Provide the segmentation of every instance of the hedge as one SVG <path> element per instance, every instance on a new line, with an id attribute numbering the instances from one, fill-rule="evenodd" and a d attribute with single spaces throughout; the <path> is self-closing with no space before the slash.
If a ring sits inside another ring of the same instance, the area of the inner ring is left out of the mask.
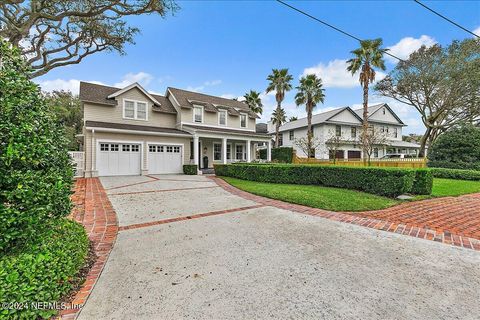
<path id="1" fill-rule="evenodd" d="M 87 255 L 89 242 L 84 228 L 76 222 L 64 218 L 60 218 L 50 222 L 48 230 L 44 230 L 39 236 L 39 242 L 30 244 L 19 251 L 14 251 L 0 257 L 0 302 L 8 303 L 18 302 L 22 307 L 24 303 L 40 302 L 51 303 L 57 302 L 72 289 L 72 281 L 82 266 Z M 13 319 L 47 319 L 56 314 L 56 310 L 50 310 L 30 308 L 21 310 L 10 308 L 0 310 L 0 318 Z"/>
<path id="2" fill-rule="evenodd" d="M 380 195 L 393 197 L 410 192 L 413 186 L 416 174 L 416 170 L 408 169 L 366 167 L 329 166 L 315 165 L 289 165 L 285 164 L 249 165 L 238 164 L 232 165 L 217 164 L 215 168 L 216 175 L 233 177 L 241 179 L 261 182 L 316 185 L 320 185 L 350 189 L 358 190 Z"/>
<path id="3" fill-rule="evenodd" d="M 183 173 L 187 175 L 196 175 L 198 174 L 197 165 L 193 164 L 185 164 L 187 165 L 183 165 Z"/>
<path id="4" fill-rule="evenodd" d="M 433 174 L 431 170 L 429 169 L 419 169 L 415 170 L 415 178 L 410 193 L 414 194 L 425 195 L 430 195 L 432 191 L 433 183 Z"/>
<path id="5" fill-rule="evenodd" d="M 445 168 L 432 168 L 431 170 L 435 178 L 456 179 L 463 180 L 467 180 L 480 181 L 480 171 L 474 170 L 449 169 Z"/>
<path id="6" fill-rule="evenodd" d="M 275 162 L 286 163 L 292 163 L 293 161 L 293 148 L 291 147 L 280 147 L 276 148 L 271 149 L 271 161 Z"/>

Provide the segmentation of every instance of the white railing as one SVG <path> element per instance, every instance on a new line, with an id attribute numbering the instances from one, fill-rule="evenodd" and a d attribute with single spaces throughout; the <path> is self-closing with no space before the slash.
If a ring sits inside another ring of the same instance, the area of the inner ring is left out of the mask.
<path id="1" fill-rule="evenodd" d="M 82 177 L 84 176 L 85 158 L 85 153 L 80 151 L 70 151 L 68 152 L 72 159 L 74 167 L 75 172 L 74 175 L 76 177 Z"/>

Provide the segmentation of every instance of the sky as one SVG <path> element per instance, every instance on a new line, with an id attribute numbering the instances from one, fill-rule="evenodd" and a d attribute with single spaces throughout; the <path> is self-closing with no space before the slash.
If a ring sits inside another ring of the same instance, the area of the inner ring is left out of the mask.
<path id="1" fill-rule="evenodd" d="M 149 91 L 164 94 L 168 86 L 176 87 L 229 98 L 240 97 L 251 89 L 262 92 L 264 110 L 261 121 L 268 121 L 276 104 L 274 94 L 266 95 L 267 77 L 272 68 L 287 68 L 294 78 L 293 87 L 297 86 L 299 78 L 305 73 L 315 73 L 323 79 L 326 97 L 324 104 L 318 105 L 314 112 L 321 112 L 344 106 L 361 108 L 362 94 L 357 75 L 353 76 L 345 70 L 347 61 L 351 56 L 350 52 L 359 46 L 358 42 L 310 19 L 274 1 L 178 1 L 180 10 L 163 18 L 156 15 L 129 17 L 128 23 L 139 28 L 141 32 L 135 39 L 136 44 L 129 44 L 125 46 L 126 55 L 121 55 L 116 52 L 102 52 L 85 58 L 80 64 L 54 69 L 47 74 L 34 80 L 46 91 L 65 89 L 78 93 L 79 81 L 95 81 L 103 84 L 121 87 L 137 81 Z M 412 1 L 288 1 L 293 5 L 362 39 L 381 38 L 392 54 L 404 58 L 424 44 L 430 46 L 436 43 L 447 45 L 453 41 L 473 37 Z M 480 1 L 423 1 L 429 6 L 480 36 Z M 422 133 L 424 129 L 417 111 L 411 107 L 371 93 L 370 103 L 387 102 L 407 125 L 403 133 Z M 287 93 L 283 104 L 288 116 L 305 117 L 305 107 L 294 105 L 295 89 Z M 386 56 L 386 72 L 376 72 L 378 81 L 394 68 L 396 61 Z"/>

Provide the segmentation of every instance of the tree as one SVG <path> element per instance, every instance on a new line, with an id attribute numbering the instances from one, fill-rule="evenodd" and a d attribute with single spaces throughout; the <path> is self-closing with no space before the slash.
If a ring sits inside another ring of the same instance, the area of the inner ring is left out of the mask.
<path id="1" fill-rule="evenodd" d="M 50 111 L 40 93 L 39 87 L 28 78 L 30 70 L 22 58 L 18 49 L 0 39 L 0 55 L 2 62 L 0 74 L 0 252 L 7 250 L 20 244 L 25 245 L 35 240 L 37 235 L 49 228 L 49 223 L 70 213 L 71 204 L 70 199 L 73 176 L 71 160 L 67 152 L 67 143 L 60 125 Z"/>
<path id="2" fill-rule="evenodd" d="M 116 0 L 102 0 L 55 1 L 35 0 L 28 1 L 22 0 L 5 0 L 0 3 L 0 38 L 5 39 L 15 46 L 21 48 L 22 53 L 31 67 L 30 76 L 32 78 L 40 76 L 57 67 L 80 63 L 85 57 L 101 51 L 115 51 L 125 55 L 124 46 L 128 43 L 134 43 L 134 36 L 139 33 L 139 29 L 128 25 L 126 18 L 130 16 L 149 14 L 157 14 L 163 17 L 169 12 L 175 12 L 178 8 L 173 0 L 138 0 L 134 1 Z"/>
<path id="3" fill-rule="evenodd" d="M 368 164 L 370 167 L 371 160 L 371 156 L 375 148 L 377 147 L 386 145 L 388 142 L 388 138 L 386 133 L 379 131 L 381 130 L 376 129 L 372 126 L 370 126 L 366 133 L 362 133 L 359 138 L 359 142 L 361 145 L 364 153 L 363 158 Z"/>
<path id="4" fill-rule="evenodd" d="M 319 148 L 322 144 L 322 143 L 319 139 L 315 138 L 310 139 L 310 142 L 307 138 L 307 137 L 303 137 L 301 138 L 295 139 L 294 144 L 306 155 L 312 155 L 312 149 L 313 151 L 313 155 L 315 155 L 315 150 Z"/>
<path id="5" fill-rule="evenodd" d="M 47 106 L 49 107 L 51 111 L 56 117 L 58 122 L 63 125 L 65 136 L 69 142 L 68 146 L 69 150 L 78 150 L 79 144 L 76 135 L 82 132 L 83 122 L 83 110 L 78 96 L 74 95 L 68 91 L 52 91 L 54 92 L 44 94 Z"/>
<path id="6" fill-rule="evenodd" d="M 422 135 L 414 134 L 415 133 L 410 133 L 410 134 L 406 136 L 402 136 L 402 141 L 410 142 L 412 143 L 416 143 L 418 144 L 420 142 Z"/>
<path id="7" fill-rule="evenodd" d="M 444 132 L 464 122 L 474 123 L 480 120 L 480 40 L 468 39 L 460 42 L 456 41 L 444 49 L 438 44 L 428 48 L 423 46 L 415 52 L 405 61 L 400 61 L 387 77 L 376 84 L 375 90 L 382 95 L 414 107 L 419 113 L 426 129 L 421 140 L 420 156 L 424 156 L 426 146 L 431 145 Z"/>
<path id="8" fill-rule="evenodd" d="M 271 120 L 274 125 L 275 125 L 276 129 L 276 134 L 275 147 L 278 148 L 279 146 L 279 128 L 285 121 L 286 123 L 286 114 L 284 109 L 282 108 L 278 108 L 278 107 L 273 111 L 272 115 Z"/>
<path id="9" fill-rule="evenodd" d="M 429 160 L 428 165 L 431 167 L 439 167 L 463 169 L 469 169 L 480 170 L 480 128 L 469 124 L 467 124 L 449 130 L 440 136 L 435 142 L 429 150 L 428 155 Z"/>
<path id="10" fill-rule="evenodd" d="M 336 135 L 335 131 L 331 130 L 329 132 L 329 136 L 330 136 L 326 141 L 325 143 L 328 151 L 329 158 L 333 156 L 333 163 L 336 164 L 336 155 L 342 144 L 344 142 L 341 137 Z"/>
<path id="11" fill-rule="evenodd" d="M 256 114 L 262 114 L 263 110 L 263 105 L 260 97 L 260 93 L 256 91 L 252 90 L 249 91 L 251 92 L 249 92 L 244 95 L 245 101 L 245 103 L 249 106 L 250 110 Z"/>
<path id="12" fill-rule="evenodd" d="M 288 122 L 290 122 L 298 120 L 298 117 L 294 116 L 291 116 L 288 120 Z"/>
<path id="13" fill-rule="evenodd" d="M 307 116 L 307 142 L 309 146 L 308 150 L 312 150 L 311 141 L 313 136 L 312 127 L 312 114 L 313 110 L 317 105 L 319 103 L 323 103 L 325 98 L 324 91 L 321 79 L 314 74 L 308 74 L 310 75 L 303 76 L 300 80 L 300 85 L 296 87 L 298 91 L 295 97 L 295 102 L 297 106 L 305 104 L 306 108 Z M 308 157 L 315 157 L 315 152 L 308 152 Z"/>
<path id="14" fill-rule="evenodd" d="M 266 78 L 269 82 L 266 91 L 267 95 L 270 92 L 275 91 L 275 96 L 277 104 L 276 110 L 274 113 L 280 115 L 283 110 L 284 117 L 286 112 L 282 109 L 281 104 L 285 96 L 285 92 L 290 91 L 292 88 L 291 82 L 293 78 L 288 72 L 287 68 L 283 69 L 272 69 L 272 73 Z M 275 147 L 279 147 L 279 130 L 281 123 L 285 122 L 285 118 L 283 121 L 277 121 L 273 124 L 276 124 L 275 143 Z"/>
<path id="15" fill-rule="evenodd" d="M 350 52 L 354 55 L 354 58 L 347 61 L 348 66 L 347 69 L 353 75 L 360 70 L 359 81 L 363 88 L 363 111 L 362 134 L 366 134 L 368 131 L 368 104 L 369 84 L 374 82 L 376 74 L 374 68 L 378 68 L 385 71 L 385 63 L 383 57 L 384 54 L 388 49 L 381 48 L 382 44 L 382 38 L 371 40 L 364 40 L 360 42 L 361 47 Z"/>

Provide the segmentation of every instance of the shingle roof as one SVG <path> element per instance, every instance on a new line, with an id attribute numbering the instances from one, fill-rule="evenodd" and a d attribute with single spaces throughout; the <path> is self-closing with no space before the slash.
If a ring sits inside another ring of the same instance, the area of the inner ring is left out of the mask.
<path id="1" fill-rule="evenodd" d="M 108 105 L 116 105 L 117 101 L 114 99 L 108 99 L 107 97 L 112 94 L 120 90 L 119 88 L 108 86 L 85 82 L 80 82 L 80 93 L 79 97 L 81 101 L 101 104 Z M 154 106 L 152 110 L 158 112 L 177 114 L 175 109 L 171 103 L 166 97 L 159 95 L 149 93 L 162 105 L 158 106 Z"/>
<path id="2" fill-rule="evenodd" d="M 272 136 L 271 135 L 264 133 L 260 133 L 249 131 L 243 130 L 239 130 L 223 128 L 205 126 L 187 125 L 182 125 L 187 129 L 194 129 L 200 131 L 216 132 L 228 134 L 236 134 L 241 135 L 256 136 L 263 137 L 267 138 Z"/>
<path id="3" fill-rule="evenodd" d="M 186 90 L 170 87 L 168 89 L 173 95 L 181 106 L 187 108 L 192 108 L 194 104 L 198 104 L 203 105 L 209 108 L 209 110 L 205 109 L 206 111 L 215 112 L 212 108 L 216 108 L 221 107 L 228 109 L 229 114 L 234 115 L 239 115 L 237 110 L 248 113 L 251 118 L 257 118 L 258 116 L 250 110 L 247 104 L 243 102 L 231 99 L 224 98 Z"/>
<path id="4" fill-rule="evenodd" d="M 126 130 L 141 131 L 154 132 L 165 133 L 191 135 L 188 132 L 172 128 L 168 128 L 152 126 L 135 125 L 129 124 L 120 123 L 116 123 L 93 121 L 88 120 L 84 122 L 86 127 L 105 128 Z"/>
<path id="5" fill-rule="evenodd" d="M 347 109 L 348 109 L 352 110 L 348 107 L 341 107 L 343 108 L 339 108 L 332 110 L 312 115 L 312 124 L 318 124 L 323 123 L 332 117 L 341 112 Z M 284 131 L 289 130 L 305 127 L 307 126 L 307 117 L 286 123 L 280 127 L 280 131 Z"/>

